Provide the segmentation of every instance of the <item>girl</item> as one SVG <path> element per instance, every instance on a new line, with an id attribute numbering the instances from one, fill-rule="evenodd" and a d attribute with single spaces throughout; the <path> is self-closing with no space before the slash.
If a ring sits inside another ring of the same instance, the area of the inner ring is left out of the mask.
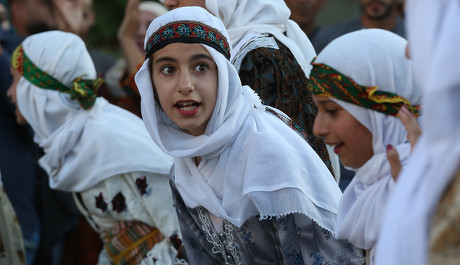
<path id="1" fill-rule="evenodd" d="M 169 238 L 178 234 L 178 224 L 174 209 L 167 176 L 173 160 L 161 151 L 150 139 L 141 120 L 134 115 L 95 96 L 100 80 L 95 80 L 96 74 L 94 66 L 82 40 L 74 34 L 55 31 L 30 36 L 17 48 L 12 57 L 11 71 L 14 79 L 8 94 L 17 107 L 16 113 L 18 122 L 30 124 L 34 132 L 34 139 L 44 150 L 44 155 L 38 162 L 49 176 L 51 188 L 73 192 L 77 205 L 94 229 L 98 231 L 104 244 L 99 260 L 99 264 L 153 264 L 157 262 L 164 264 L 175 264 L 177 251 Z"/>
<path id="2" fill-rule="evenodd" d="M 360 264 L 362 257 L 360 251 L 347 242 L 335 240 L 333 236 L 337 204 L 340 196 L 340 190 L 326 167 L 305 140 L 283 122 L 290 119 L 279 111 L 263 106 L 253 90 L 246 86 L 242 86 L 235 69 L 229 60 L 230 52 L 227 33 L 221 21 L 201 7 L 184 7 L 173 10 L 154 20 L 148 29 L 145 43 L 146 59 L 135 79 L 141 94 L 141 106 L 143 118 L 150 135 L 163 150 L 174 157 L 174 166 L 171 172 L 171 185 L 189 264 L 310 264 L 315 263 Z"/>
<path id="3" fill-rule="evenodd" d="M 348 240 L 360 247 L 370 251 L 368 256 L 371 260 L 388 199 L 395 185 L 386 155 L 386 149 L 396 148 L 403 164 L 407 164 L 411 148 L 406 136 L 407 132 L 404 126 L 396 116 L 400 108 L 405 104 L 409 110 L 418 115 L 421 92 L 414 84 L 412 76 L 412 66 L 409 60 L 404 56 L 407 43 L 404 39 L 388 31 L 377 29 L 366 29 L 347 34 L 331 42 L 312 63 L 313 67 L 308 85 L 318 106 L 319 111 L 314 123 L 314 133 L 324 138 L 326 143 L 332 146 L 344 165 L 357 173 L 346 189 L 340 201 L 337 220 L 337 237 Z"/>

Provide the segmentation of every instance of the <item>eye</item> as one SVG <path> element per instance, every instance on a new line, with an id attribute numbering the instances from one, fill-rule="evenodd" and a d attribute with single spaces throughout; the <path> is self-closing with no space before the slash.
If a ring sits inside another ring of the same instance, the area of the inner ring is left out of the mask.
<path id="1" fill-rule="evenodd" d="M 199 64 L 195 66 L 194 71 L 201 72 L 203 72 L 207 70 L 208 69 L 208 65 L 204 64 Z"/>
<path id="2" fill-rule="evenodd" d="M 333 108 L 329 108 L 331 109 L 326 109 L 326 110 L 325 112 L 332 116 L 336 114 L 339 109 Z"/>
<path id="3" fill-rule="evenodd" d="M 161 68 L 161 71 L 162 73 L 167 75 L 172 74 L 176 71 L 175 70 L 172 66 L 165 66 Z"/>

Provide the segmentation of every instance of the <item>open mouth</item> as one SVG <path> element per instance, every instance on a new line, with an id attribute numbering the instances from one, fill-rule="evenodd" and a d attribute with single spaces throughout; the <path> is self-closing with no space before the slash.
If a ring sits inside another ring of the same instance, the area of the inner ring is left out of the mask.
<path id="1" fill-rule="evenodd" d="M 180 102 L 175 104 L 175 106 L 181 110 L 186 111 L 190 111 L 195 109 L 199 106 L 199 102 L 189 101 L 187 102 Z"/>
<path id="2" fill-rule="evenodd" d="M 334 151 L 336 154 L 340 154 L 339 153 L 341 150 L 344 144 L 342 143 L 340 143 L 334 146 Z"/>

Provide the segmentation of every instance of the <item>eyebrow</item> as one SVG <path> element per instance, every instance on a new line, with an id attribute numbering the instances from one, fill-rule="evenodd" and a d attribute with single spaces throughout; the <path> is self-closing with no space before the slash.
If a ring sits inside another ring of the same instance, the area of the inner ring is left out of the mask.
<path id="1" fill-rule="evenodd" d="M 214 61 L 213 58 L 206 54 L 199 53 L 201 54 L 196 54 L 191 57 L 190 60 L 191 61 L 197 60 L 200 59 L 206 59 L 212 61 Z M 177 62 L 177 60 L 176 59 L 171 57 L 165 56 L 166 57 L 161 57 L 155 60 L 155 63 L 157 63 L 165 61 L 172 62 Z"/>
<path id="2" fill-rule="evenodd" d="M 316 100 L 316 104 L 319 105 L 325 105 L 333 101 L 329 98 L 324 98 L 323 100 L 323 96 L 320 100 Z"/>

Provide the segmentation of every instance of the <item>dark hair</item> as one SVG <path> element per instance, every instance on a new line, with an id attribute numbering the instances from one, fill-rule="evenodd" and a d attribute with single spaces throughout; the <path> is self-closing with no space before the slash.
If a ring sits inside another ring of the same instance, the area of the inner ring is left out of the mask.
<path id="1" fill-rule="evenodd" d="M 153 54 L 147 59 L 149 59 L 148 66 L 149 73 L 150 79 L 152 85 L 154 97 L 155 102 L 157 103 L 160 108 L 161 108 L 161 105 L 158 96 L 156 88 L 154 83 L 152 74 L 153 70 Z"/>

